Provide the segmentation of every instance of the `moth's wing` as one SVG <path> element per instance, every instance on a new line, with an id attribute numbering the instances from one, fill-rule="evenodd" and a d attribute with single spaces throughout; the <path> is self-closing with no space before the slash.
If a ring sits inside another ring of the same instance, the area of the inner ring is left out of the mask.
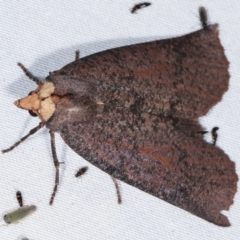
<path id="1" fill-rule="evenodd" d="M 223 151 L 215 146 L 203 141 L 202 136 L 197 133 L 202 130 L 197 121 L 182 119 L 175 119 L 168 117 L 153 116 L 146 113 L 136 116 L 123 109 L 101 117 L 97 116 L 91 124 L 85 125 L 71 123 L 65 126 L 64 130 L 61 135 L 65 142 L 76 152 L 81 156 L 99 168 L 113 176 L 129 184 L 190 212 L 210 222 L 212 222 L 220 226 L 229 226 L 230 224 L 226 216 L 220 214 L 221 210 L 228 210 L 233 201 L 234 194 L 236 193 L 236 185 L 238 178 L 235 172 L 235 165 Z"/>
<path id="2" fill-rule="evenodd" d="M 51 74 L 48 79 L 54 83 L 57 92 L 64 93 L 88 94 L 92 96 L 106 104 L 111 101 L 112 108 L 120 107 L 132 108 L 134 112 L 138 109 L 145 112 L 167 116 L 173 116 L 181 118 L 195 118 L 206 114 L 211 107 L 221 100 L 223 94 L 228 88 L 229 77 L 228 68 L 229 64 L 224 54 L 223 48 L 218 37 L 218 29 L 217 25 L 210 25 L 205 29 L 200 30 L 181 37 L 128 46 L 114 49 L 94 54 L 78 60 L 67 65 L 58 71 Z"/>
<path id="3" fill-rule="evenodd" d="M 229 226 L 228 219 L 219 212 L 228 208 L 232 203 L 236 188 L 237 177 L 234 164 L 222 150 L 203 141 L 201 136 L 196 133 L 202 130 L 197 121 L 189 120 L 203 115 L 222 98 L 223 93 L 227 90 L 229 78 L 228 69 L 228 63 L 218 37 L 217 25 L 211 25 L 204 29 L 179 38 L 157 41 L 109 50 L 89 56 L 74 62 L 51 74 L 46 80 L 54 82 L 55 93 L 64 94 L 72 94 L 73 98 L 84 96 L 91 100 L 92 105 L 97 100 L 103 102 L 102 109 L 87 110 L 88 121 L 81 123 L 82 113 L 77 105 L 70 114 L 67 106 L 58 106 L 53 116 L 48 123 L 51 130 L 55 122 L 62 121 L 57 115 L 60 107 L 64 108 L 64 120 L 59 128 L 54 130 L 59 131 L 67 144 L 82 157 L 109 174 L 127 183 L 188 211 L 202 218 L 221 226 Z"/>

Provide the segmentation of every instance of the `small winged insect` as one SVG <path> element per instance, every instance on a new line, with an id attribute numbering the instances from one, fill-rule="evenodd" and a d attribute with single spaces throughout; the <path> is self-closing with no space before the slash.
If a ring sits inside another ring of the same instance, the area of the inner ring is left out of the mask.
<path id="1" fill-rule="evenodd" d="M 5 215 L 4 216 L 3 218 L 6 223 L 9 224 L 16 223 L 23 219 L 24 218 L 30 215 L 34 212 L 35 212 L 37 208 L 36 207 L 35 205 L 28 205 L 21 207 L 16 210 L 13 211 Z"/>
<path id="2" fill-rule="evenodd" d="M 16 223 L 26 217 L 30 215 L 37 210 L 35 205 L 29 205 L 23 206 L 23 202 L 22 195 L 20 191 L 17 191 L 16 193 L 16 197 L 18 201 L 20 208 L 9 213 L 5 215 L 4 216 L 3 218 L 4 220 L 7 224 Z"/>
<path id="3" fill-rule="evenodd" d="M 81 175 L 85 174 L 88 169 L 88 167 L 83 167 L 78 170 L 79 171 L 75 174 L 75 178 L 76 176 L 77 178 L 83 176 Z"/>
<path id="4" fill-rule="evenodd" d="M 145 3 L 141 3 L 134 5 L 135 6 L 131 9 L 131 13 L 134 13 L 138 10 L 149 6 L 152 4 L 149 2 L 143 2 Z"/>

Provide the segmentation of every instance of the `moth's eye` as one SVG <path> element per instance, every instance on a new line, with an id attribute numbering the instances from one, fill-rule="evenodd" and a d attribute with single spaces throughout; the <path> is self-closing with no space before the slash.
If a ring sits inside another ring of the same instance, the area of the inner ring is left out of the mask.
<path id="1" fill-rule="evenodd" d="M 31 91 L 28 95 L 28 96 L 32 94 L 33 91 Z"/>
<path id="2" fill-rule="evenodd" d="M 38 115 L 31 110 L 28 110 L 28 111 L 31 116 L 36 117 Z M 30 94 L 31 94 L 31 93 L 30 92 Z"/>

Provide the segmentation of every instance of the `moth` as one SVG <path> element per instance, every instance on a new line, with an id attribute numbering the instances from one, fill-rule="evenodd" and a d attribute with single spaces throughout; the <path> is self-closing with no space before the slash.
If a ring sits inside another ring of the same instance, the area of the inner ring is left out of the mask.
<path id="1" fill-rule="evenodd" d="M 220 226 L 230 226 L 229 219 L 220 212 L 224 210 L 228 210 L 236 193 L 238 177 L 235 171 L 235 165 L 224 151 L 214 145 L 204 141 L 203 136 L 204 128 L 198 123 L 198 118 L 205 115 L 211 108 L 221 100 L 223 95 L 228 90 L 229 76 L 228 70 L 229 64 L 218 36 L 218 25 L 214 24 L 192 33 L 176 38 L 155 41 L 116 48 L 101 52 L 79 59 L 76 52 L 76 59 L 59 70 L 50 72 L 44 82 L 31 75 L 22 64 L 19 64 L 27 76 L 37 84 L 37 88 L 27 96 L 16 101 L 15 105 L 39 117 L 41 122 L 24 137 L 10 148 L 2 151 L 7 153 L 45 125 L 50 131 L 53 160 L 56 169 L 55 184 L 50 203 L 52 205 L 59 181 L 59 171 L 60 163 L 57 158 L 54 139 L 54 135 L 57 131 L 69 147 L 88 161 L 113 177 L 189 212 L 205 220 Z"/>

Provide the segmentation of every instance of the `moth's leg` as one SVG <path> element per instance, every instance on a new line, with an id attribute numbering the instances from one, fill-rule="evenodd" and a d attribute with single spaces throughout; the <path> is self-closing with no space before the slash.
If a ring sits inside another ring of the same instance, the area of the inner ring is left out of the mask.
<path id="1" fill-rule="evenodd" d="M 117 195 L 118 199 L 118 204 L 121 204 L 122 200 L 121 201 L 121 196 L 119 188 L 117 181 L 117 179 L 110 175 L 115 185 Z"/>
<path id="2" fill-rule="evenodd" d="M 49 204 L 52 205 L 54 200 L 54 198 L 56 194 L 59 183 L 59 167 L 62 162 L 59 162 L 56 154 L 55 139 L 54 131 L 50 130 L 49 133 L 50 133 L 51 141 L 51 145 L 53 160 L 56 171 L 55 176 L 55 184 L 51 198 Z"/>
<path id="3" fill-rule="evenodd" d="M 80 55 L 80 51 L 78 50 L 76 51 L 75 52 L 75 61 L 79 59 Z"/>
<path id="4" fill-rule="evenodd" d="M 211 132 L 212 134 L 212 139 L 213 145 L 215 145 L 217 140 L 218 134 L 217 135 L 217 131 L 219 128 L 218 127 L 214 127 Z"/>
<path id="5" fill-rule="evenodd" d="M 45 122 L 40 122 L 38 126 L 30 130 L 28 134 L 23 137 L 17 142 L 12 146 L 10 148 L 3 150 L 2 149 L 2 153 L 4 153 L 8 152 L 12 150 L 16 147 L 22 142 L 28 138 L 29 136 L 34 134 L 35 133 L 45 125 Z"/>
<path id="6" fill-rule="evenodd" d="M 217 140 L 218 134 L 217 135 L 217 131 L 219 128 L 218 127 L 214 127 L 214 129 L 213 127 L 211 132 L 212 136 L 212 141 L 213 145 L 215 145 Z M 197 134 L 203 135 L 210 132 L 206 131 L 198 131 Z"/>
<path id="7" fill-rule="evenodd" d="M 38 79 L 38 78 L 34 76 L 25 68 L 23 64 L 19 63 L 17 63 L 18 65 L 23 71 L 28 78 L 32 80 L 39 86 L 41 86 L 43 84 L 42 81 Z"/>

